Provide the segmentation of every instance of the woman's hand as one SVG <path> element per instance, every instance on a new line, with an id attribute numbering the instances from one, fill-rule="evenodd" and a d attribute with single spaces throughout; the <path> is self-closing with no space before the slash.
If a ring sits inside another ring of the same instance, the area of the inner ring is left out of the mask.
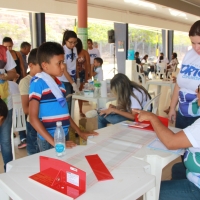
<path id="1" fill-rule="evenodd" d="M 169 115 L 168 113 L 168 118 L 171 122 L 171 123 L 175 122 L 176 118 L 176 110 L 171 108 L 170 107 Z"/>
<path id="2" fill-rule="evenodd" d="M 100 111 L 99 115 L 104 115 L 105 113 L 105 116 L 103 117 L 105 117 L 111 113 L 114 112 L 114 108 L 109 107 L 108 109 L 102 110 Z"/>
<path id="3" fill-rule="evenodd" d="M 109 104 L 109 108 L 116 108 L 116 106 L 111 104 Z"/>

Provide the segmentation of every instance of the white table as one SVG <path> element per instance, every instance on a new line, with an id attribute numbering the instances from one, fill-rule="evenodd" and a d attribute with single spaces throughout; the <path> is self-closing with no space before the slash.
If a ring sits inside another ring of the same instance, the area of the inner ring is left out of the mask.
<path id="1" fill-rule="evenodd" d="M 110 200 L 124 200 L 122 199 L 130 200 L 137 199 L 155 186 L 155 176 L 148 174 L 151 170 L 148 163 L 139 160 L 130 156 L 122 160 L 118 157 L 122 152 L 119 147 L 116 151 L 112 149 L 112 145 L 104 147 L 93 143 L 86 146 L 78 146 L 72 149 L 67 149 L 66 155 L 61 159 L 63 160 L 85 171 L 86 171 L 86 183 L 87 187 L 86 192 L 77 199 L 80 200 L 103 200 L 101 199 Z M 54 149 L 30 156 L 10 162 L 7 166 L 8 172 L 0 175 L 0 196 L 2 200 L 8 200 L 9 196 L 14 200 L 45 200 L 43 199 L 53 200 L 57 199 L 62 200 L 73 199 L 69 197 L 53 190 L 38 183 L 28 179 L 29 176 L 39 172 L 39 156 L 41 155 L 56 158 Z M 114 179 L 111 180 L 98 182 L 87 161 L 84 156 L 97 153 L 110 171 Z M 117 160 L 121 162 L 116 162 Z"/>
<path id="2" fill-rule="evenodd" d="M 74 120 L 74 114 L 75 100 L 78 99 L 78 100 L 91 101 L 97 104 L 97 109 L 101 108 L 105 108 L 106 107 L 106 103 L 112 101 L 116 100 L 116 98 L 114 97 L 86 97 L 83 95 L 79 95 L 73 94 L 72 97 L 71 113 L 72 120 L 73 118 Z"/>
<path id="3" fill-rule="evenodd" d="M 150 80 L 146 81 L 146 87 L 147 91 L 149 90 L 149 86 L 152 85 L 156 85 L 157 87 L 157 93 L 158 95 L 161 91 L 161 86 L 166 86 L 170 87 L 171 91 L 171 95 L 172 94 L 174 89 L 175 83 L 174 83 L 171 81 L 164 81 L 160 79 L 153 79 L 155 80 Z"/>
<path id="4" fill-rule="evenodd" d="M 162 169 L 168 164 L 172 161 L 179 157 L 179 155 L 168 152 L 161 151 L 148 148 L 147 146 L 150 142 L 156 138 L 156 136 L 155 132 L 151 131 L 146 131 L 141 129 L 131 128 L 124 126 L 119 123 L 102 129 L 98 129 L 99 135 L 98 137 L 91 138 L 89 139 L 89 143 L 100 144 L 101 142 L 103 146 L 103 144 L 108 138 L 113 140 L 114 139 L 123 141 L 123 143 L 129 145 L 129 143 L 135 144 L 137 145 L 141 145 L 141 148 L 136 149 L 132 156 L 141 160 L 145 161 L 149 163 L 151 167 L 151 174 L 156 176 L 156 187 L 154 188 L 145 195 L 145 199 L 152 200 L 158 199 L 159 197 L 160 185 L 162 173 Z M 172 131 L 177 132 L 181 129 L 170 127 L 169 127 Z"/>

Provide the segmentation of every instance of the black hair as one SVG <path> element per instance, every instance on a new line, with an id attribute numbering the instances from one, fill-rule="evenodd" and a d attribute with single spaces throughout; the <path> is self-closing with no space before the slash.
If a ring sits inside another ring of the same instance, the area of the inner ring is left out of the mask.
<path id="1" fill-rule="evenodd" d="M 87 42 L 89 42 L 93 43 L 92 39 L 87 39 Z"/>
<path id="2" fill-rule="evenodd" d="M 161 60 L 165 59 L 163 58 L 165 57 L 161 56 L 159 58 L 159 63 L 161 63 Z"/>
<path id="3" fill-rule="evenodd" d="M 148 59 L 148 55 L 147 54 L 142 58 L 146 60 L 147 57 Z"/>
<path id="4" fill-rule="evenodd" d="M 0 97 L 0 116 L 3 116 L 5 120 L 6 116 L 7 118 L 8 113 L 8 109 L 6 104 Z"/>
<path id="5" fill-rule="evenodd" d="M 139 52 L 135 52 L 135 56 L 139 56 Z"/>
<path id="6" fill-rule="evenodd" d="M 64 50 L 62 46 L 58 43 L 54 42 L 48 42 L 44 43 L 38 48 L 36 57 L 37 57 L 38 64 L 39 64 L 42 70 L 42 65 L 40 65 L 44 62 L 49 63 L 51 58 L 56 55 L 60 55 L 63 54 L 64 56 Z"/>
<path id="7" fill-rule="evenodd" d="M 2 41 L 2 43 L 9 42 L 13 43 L 12 39 L 9 37 L 4 37 Z"/>
<path id="8" fill-rule="evenodd" d="M 200 20 L 199 20 L 195 22 L 191 27 L 189 31 L 189 36 L 200 36 Z"/>
<path id="9" fill-rule="evenodd" d="M 99 57 L 97 57 L 93 59 L 95 60 L 99 63 L 100 63 L 101 66 L 103 63 L 103 59 Z"/>
<path id="10" fill-rule="evenodd" d="M 77 38 L 77 42 L 76 46 L 77 50 L 77 54 L 78 54 L 82 51 L 83 47 L 82 40 L 81 42 L 80 38 Z"/>
<path id="11" fill-rule="evenodd" d="M 21 49 L 31 47 L 31 44 L 27 42 L 22 42 L 20 46 Z"/>
<path id="12" fill-rule="evenodd" d="M 177 53 L 173 52 L 173 57 L 176 58 L 177 58 Z"/>
<path id="13" fill-rule="evenodd" d="M 37 58 L 36 55 L 37 57 L 37 52 L 38 48 L 35 48 L 31 50 L 29 55 L 28 58 L 28 64 L 32 63 L 33 64 L 35 65 L 38 64 Z"/>
<path id="14" fill-rule="evenodd" d="M 74 31 L 70 30 L 65 30 L 63 34 L 63 38 L 62 45 L 65 45 L 66 44 L 66 40 L 67 41 L 71 38 L 77 38 L 77 35 Z M 71 55 L 72 61 L 74 60 L 73 48 L 71 49 L 72 53 L 72 57 Z"/>

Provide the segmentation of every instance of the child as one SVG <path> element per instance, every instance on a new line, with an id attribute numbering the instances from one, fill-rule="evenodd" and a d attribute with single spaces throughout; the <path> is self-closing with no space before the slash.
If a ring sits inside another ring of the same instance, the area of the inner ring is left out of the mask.
<path id="1" fill-rule="evenodd" d="M 33 76 L 41 71 L 39 64 L 37 62 L 36 56 L 37 52 L 37 48 L 33 49 L 32 49 L 29 55 L 28 59 L 28 63 L 30 70 L 30 74 L 25 77 L 20 81 L 19 86 L 20 93 L 22 102 L 23 110 L 26 115 L 30 114 L 29 113 L 29 90 L 30 82 Z M 29 121 L 29 116 L 27 116 L 26 129 L 27 127 L 27 135 L 26 139 L 27 145 L 27 151 L 28 155 L 31 155 L 39 152 L 39 148 L 37 142 L 37 132 L 32 126 Z"/>
<path id="2" fill-rule="evenodd" d="M 30 121 L 31 125 L 35 128 L 38 134 L 38 143 L 40 151 L 44 151 L 54 147 L 54 134 L 56 127 L 56 122 L 61 121 L 66 136 L 68 133 L 69 124 L 78 134 L 78 135 L 84 139 L 87 139 L 87 136 L 99 134 L 94 132 L 88 133 L 80 131 L 79 127 L 74 123 L 69 114 L 68 107 L 65 97 L 66 95 L 66 91 L 63 83 L 59 81 L 56 77 L 64 75 L 63 74 L 65 66 L 64 61 L 64 52 L 63 48 L 60 44 L 53 42 L 45 42 L 38 48 L 37 57 L 38 62 L 43 72 L 37 74 L 31 81 L 30 89 L 29 94 L 29 111 Z M 76 144 L 71 141 L 67 141 L 66 144 L 67 148 L 73 148 Z"/>
<path id="3" fill-rule="evenodd" d="M 94 80 L 101 81 L 103 81 L 103 72 L 102 68 L 103 60 L 101 58 L 97 57 L 95 58 L 94 59 L 94 64 L 92 66 L 92 75 L 94 78 Z"/>
<path id="4" fill-rule="evenodd" d="M 132 81 L 130 81 L 126 75 L 119 73 L 112 78 L 110 88 L 111 86 L 112 93 L 116 96 L 117 100 L 117 106 L 109 105 L 109 108 L 101 111 L 98 117 L 98 127 L 99 129 L 107 126 L 108 123 L 114 124 L 127 120 L 134 120 L 134 114 L 132 111 L 133 108 L 142 109 L 148 102 L 151 98 L 146 89 L 142 86 Z"/>
<path id="5" fill-rule="evenodd" d="M 0 97 L 0 127 L 2 125 L 6 118 L 8 114 L 8 109 L 6 104 Z"/>

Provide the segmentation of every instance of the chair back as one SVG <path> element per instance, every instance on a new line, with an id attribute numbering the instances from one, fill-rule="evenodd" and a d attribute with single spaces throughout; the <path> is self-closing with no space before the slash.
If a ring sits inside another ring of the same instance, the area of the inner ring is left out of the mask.
<path id="1" fill-rule="evenodd" d="M 167 66 L 168 65 L 164 62 L 160 62 L 162 63 L 158 63 L 158 71 L 161 73 L 159 74 L 164 74 Z"/>
<path id="2" fill-rule="evenodd" d="M 11 134 L 12 150 L 13 156 L 13 160 L 15 160 L 15 155 L 14 142 L 14 138 L 13 133 L 17 131 L 17 132 L 20 131 L 26 130 L 26 124 L 25 115 L 23 111 L 21 100 L 21 98 L 20 94 L 15 94 L 17 95 L 12 95 L 13 107 L 12 125 Z"/>
<path id="3" fill-rule="evenodd" d="M 159 101 L 161 93 L 158 94 L 158 95 L 153 98 L 148 102 L 147 103 L 144 107 L 143 110 L 147 111 L 150 105 L 153 104 L 153 106 L 152 113 L 157 114 L 157 112 L 159 105 Z"/>

